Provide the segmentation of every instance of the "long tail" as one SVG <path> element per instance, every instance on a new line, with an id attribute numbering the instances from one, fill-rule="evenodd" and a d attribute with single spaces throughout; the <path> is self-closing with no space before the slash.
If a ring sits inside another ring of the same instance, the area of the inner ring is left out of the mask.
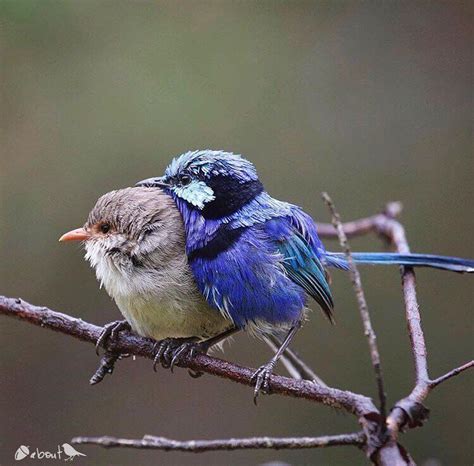
<path id="1" fill-rule="evenodd" d="M 425 254 L 409 254 L 365 252 L 355 252 L 351 254 L 356 263 L 366 264 L 383 265 L 401 265 L 423 267 L 429 267 L 457 272 L 464 273 L 470 273 L 474 272 L 474 260 L 455 257 Z M 344 253 L 326 252 L 325 259 L 327 265 L 347 270 L 349 267 Z"/>

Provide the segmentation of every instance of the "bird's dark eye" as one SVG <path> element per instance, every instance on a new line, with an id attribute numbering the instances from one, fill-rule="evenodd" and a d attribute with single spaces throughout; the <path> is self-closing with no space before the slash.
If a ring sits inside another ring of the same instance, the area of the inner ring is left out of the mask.
<path id="1" fill-rule="evenodd" d="M 188 175 L 183 175 L 180 179 L 180 184 L 183 186 L 189 185 L 191 182 L 191 177 Z"/>
<path id="2" fill-rule="evenodd" d="M 109 232 L 110 228 L 110 225 L 107 223 L 102 223 L 100 226 L 100 231 L 105 234 Z"/>

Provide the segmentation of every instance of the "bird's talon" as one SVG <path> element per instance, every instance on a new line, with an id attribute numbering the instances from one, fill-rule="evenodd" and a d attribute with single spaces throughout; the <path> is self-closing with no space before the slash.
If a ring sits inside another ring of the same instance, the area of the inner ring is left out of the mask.
<path id="1" fill-rule="evenodd" d="M 201 343 L 197 343 L 193 340 L 175 339 L 167 339 L 160 342 L 156 343 L 155 347 L 156 351 L 153 366 L 155 371 L 158 363 L 161 363 L 162 367 L 166 369 L 171 369 L 172 373 L 175 366 L 184 358 L 192 358 L 197 351 L 202 352 L 206 352 L 208 348 L 207 346 Z M 195 376 L 200 376 L 198 372 Z"/>
<path id="2" fill-rule="evenodd" d="M 173 353 L 170 365 L 170 369 L 172 373 L 173 372 L 175 363 L 177 362 L 181 354 L 187 350 L 188 349 L 188 345 L 185 343 L 175 351 Z"/>
<path id="3" fill-rule="evenodd" d="M 172 343 L 170 343 L 166 345 L 161 358 L 161 363 L 163 368 L 168 369 L 171 367 L 172 347 Z"/>
<path id="4" fill-rule="evenodd" d="M 100 346 L 105 346 L 109 340 L 115 340 L 118 336 L 119 332 L 123 330 L 131 330 L 130 326 L 128 322 L 124 320 L 120 321 L 114 321 L 109 323 L 105 325 L 97 341 L 95 346 L 96 350 L 96 354 L 99 355 L 99 350 Z"/>
<path id="5" fill-rule="evenodd" d="M 157 372 L 157 366 L 161 359 L 164 351 L 166 347 L 166 340 L 162 340 L 164 341 L 157 342 L 154 346 L 154 350 L 155 354 L 153 362 L 153 368 L 154 372 Z"/>
<path id="6" fill-rule="evenodd" d="M 254 395 L 253 399 L 256 406 L 257 404 L 257 400 L 260 392 L 267 394 L 270 392 L 269 381 L 273 371 L 275 363 L 272 361 L 264 365 L 257 369 L 252 376 L 251 380 L 255 382 Z"/>

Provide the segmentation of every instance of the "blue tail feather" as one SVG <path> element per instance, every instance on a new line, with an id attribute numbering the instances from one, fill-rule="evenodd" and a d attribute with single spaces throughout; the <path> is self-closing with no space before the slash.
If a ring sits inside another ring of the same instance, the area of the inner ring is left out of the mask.
<path id="1" fill-rule="evenodd" d="M 458 272 L 465 273 L 470 273 L 474 272 L 474 260 L 454 257 L 426 254 L 409 254 L 365 252 L 356 252 L 351 254 L 355 262 L 361 264 L 402 265 L 418 267 L 428 267 Z M 326 252 L 325 259 L 327 265 L 346 270 L 349 268 L 347 260 L 344 253 Z"/>

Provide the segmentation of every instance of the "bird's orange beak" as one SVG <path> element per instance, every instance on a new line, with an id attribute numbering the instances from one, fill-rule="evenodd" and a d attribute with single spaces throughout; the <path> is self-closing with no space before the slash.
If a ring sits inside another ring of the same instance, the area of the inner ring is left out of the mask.
<path id="1" fill-rule="evenodd" d="M 68 232 L 62 235 L 59 239 L 60 242 L 71 241 L 82 241 L 87 240 L 93 235 L 83 228 L 78 228 L 76 229 Z"/>

